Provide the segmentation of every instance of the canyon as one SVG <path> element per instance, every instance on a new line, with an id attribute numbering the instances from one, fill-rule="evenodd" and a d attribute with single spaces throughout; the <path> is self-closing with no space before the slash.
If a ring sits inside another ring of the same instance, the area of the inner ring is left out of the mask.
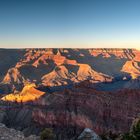
<path id="1" fill-rule="evenodd" d="M 129 80 L 132 79 L 133 83 L 137 83 L 138 78 L 139 80 L 140 70 L 140 51 L 132 49 L 28 49 L 6 50 L 2 49 L 0 52 L 1 57 L 0 66 L 0 70 L 1 74 L 0 79 L 1 84 L 0 85 L 0 92 L 6 93 L 20 91 L 28 82 L 37 84 L 39 86 L 60 87 L 65 85 L 66 86 L 86 80 L 90 80 L 93 83 L 107 83 L 115 81 L 128 81 L 124 83 L 124 88 L 127 87 L 127 82 L 131 88 Z M 117 88 L 119 89 L 119 85 Z"/>
<path id="2" fill-rule="evenodd" d="M 0 74 L 1 72 L 0 81 L 0 122 L 5 124 L 7 127 L 11 127 L 21 131 L 27 136 L 31 134 L 39 135 L 42 130 L 47 127 L 53 128 L 56 135 L 60 140 L 63 138 L 67 140 L 78 137 L 82 131 L 86 128 L 92 129 L 99 134 L 102 134 L 110 131 L 116 134 L 129 131 L 132 121 L 140 114 L 140 91 L 139 93 L 140 85 L 140 51 L 133 49 L 28 49 L 6 50 L 2 49 L 0 52 Z"/>

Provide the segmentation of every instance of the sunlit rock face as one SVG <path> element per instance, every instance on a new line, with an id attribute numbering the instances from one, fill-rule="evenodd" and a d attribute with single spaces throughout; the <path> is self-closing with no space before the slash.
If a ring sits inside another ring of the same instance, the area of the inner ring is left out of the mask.
<path id="1" fill-rule="evenodd" d="M 20 50 L 1 50 L 2 57 L 5 53 L 5 61 L 1 61 L 3 59 L 0 59 L 0 73 L 1 73 L 0 80 L 1 81 L 0 86 L 0 93 L 15 93 L 20 90 L 24 87 L 26 82 L 34 83 L 38 86 L 60 87 L 67 86 L 86 80 L 90 80 L 93 83 L 107 83 L 119 81 L 129 81 L 127 86 L 127 82 L 125 84 L 125 86 L 120 86 L 120 84 L 116 84 L 116 89 L 128 87 L 133 87 L 134 83 L 136 86 L 134 87 L 139 87 L 139 81 L 135 82 L 135 80 L 139 79 L 140 73 L 140 59 L 139 61 L 140 55 L 140 51 L 132 49 L 26 49 Z"/>
<path id="2" fill-rule="evenodd" d="M 91 49 L 90 52 L 93 56 L 97 56 L 102 55 L 104 58 L 108 58 L 112 56 L 112 55 L 120 59 L 124 58 L 127 59 L 133 59 L 137 58 L 137 55 L 139 55 L 139 51 L 134 49 L 119 49 L 115 48 L 117 49 L 113 48 L 115 49 L 111 48 L 102 48 L 100 49 Z"/>
<path id="3" fill-rule="evenodd" d="M 133 79 L 137 79 L 140 75 L 140 69 L 139 62 L 131 60 L 129 61 L 127 61 L 122 68 L 122 71 L 130 74 L 132 78 Z"/>
<path id="4" fill-rule="evenodd" d="M 24 81 L 24 79 L 17 68 L 12 68 L 10 69 L 9 69 L 7 74 L 5 76 L 3 80 L 3 83 L 11 83 L 9 84 L 15 83 L 19 84 L 23 82 L 21 81 Z"/>
<path id="5" fill-rule="evenodd" d="M 34 88 L 36 87 L 35 84 L 29 84 L 25 86 L 21 92 L 17 93 L 9 94 L 3 97 L 1 100 L 5 101 L 14 102 L 21 102 L 19 103 L 23 102 L 27 102 L 36 100 L 41 97 L 41 96 L 45 94 L 45 93 L 40 91 Z"/>
<path id="6" fill-rule="evenodd" d="M 10 68 L 15 67 L 15 64 L 19 62 L 22 57 L 23 59 L 24 53 L 25 55 L 25 50 L 21 49 L 17 50 L 19 49 L 0 49 L 0 82 L 2 81 L 7 72 Z"/>

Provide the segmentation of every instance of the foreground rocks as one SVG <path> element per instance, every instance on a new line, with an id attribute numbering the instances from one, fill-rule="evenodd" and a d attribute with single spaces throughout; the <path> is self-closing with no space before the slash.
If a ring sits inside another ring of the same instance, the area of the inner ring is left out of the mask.
<path id="1" fill-rule="evenodd" d="M 23 133 L 21 131 L 17 131 L 17 130 L 11 128 L 7 128 L 4 124 L 0 123 L 0 140 L 41 140 L 39 139 L 41 138 L 34 135 L 30 135 L 29 137 L 25 137 Z M 89 140 L 101 140 L 101 138 L 92 130 L 88 128 L 85 128 L 84 130 L 77 139 L 78 140 L 82 140 L 84 139 Z"/>
<path id="2" fill-rule="evenodd" d="M 3 124 L 0 123 L 0 140 L 39 140 L 39 137 L 32 135 L 28 137 L 24 137 L 24 134 L 21 132 L 14 129 L 8 128 Z"/>
<path id="3" fill-rule="evenodd" d="M 88 128 L 85 128 L 84 130 L 78 138 L 78 140 L 101 140 L 101 138 L 92 130 Z"/>

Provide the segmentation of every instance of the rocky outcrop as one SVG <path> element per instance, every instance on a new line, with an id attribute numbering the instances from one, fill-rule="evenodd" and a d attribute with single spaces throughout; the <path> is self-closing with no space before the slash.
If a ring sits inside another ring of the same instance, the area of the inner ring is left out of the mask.
<path id="1" fill-rule="evenodd" d="M 21 92 L 17 93 L 9 94 L 1 98 L 1 100 L 6 101 L 13 102 L 17 102 L 21 103 L 28 102 L 36 100 L 41 97 L 41 96 L 45 94 L 45 92 L 42 92 L 38 90 L 35 88 L 37 86 L 34 84 L 27 84 L 22 90 Z"/>
<path id="2" fill-rule="evenodd" d="M 22 57 L 23 59 L 24 53 L 25 55 L 25 50 L 23 49 L 0 49 L 0 82 L 2 81 L 5 76 L 7 72 L 10 68 L 15 67 L 16 63 L 17 63 L 19 62 Z"/>
<path id="3" fill-rule="evenodd" d="M 52 86 L 50 87 L 57 86 L 68 85 L 73 83 L 77 83 L 81 81 L 87 80 L 87 79 L 93 82 L 94 83 L 103 82 L 107 82 L 112 81 L 112 77 L 110 77 L 107 75 L 100 73 L 97 72 L 92 69 L 89 65 L 85 64 L 79 64 L 76 66 L 71 66 L 71 68 L 73 68 L 77 67 L 77 72 L 75 73 L 70 69 L 66 68 L 68 67 L 62 66 L 58 66 L 51 72 L 42 77 L 42 84 L 45 86 Z"/>
<path id="4" fill-rule="evenodd" d="M 140 67 L 138 62 L 134 61 L 130 60 L 132 61 L 127 61 L 122 68 L 122 70 L 121 71 L 129 73 L 131 75 L 132 79 L 137 79 L 140 75 Z"/>
<path id="5" fill-rule="evenodd" d="M 11 128 L 7 128 L 5 125 L 0 123 L 0 140 L 40 140 L 40 138 L 34 135 L 28 136 L 30 137 L 25 137 L 23 133 L 19 131 L 15 130 Z"/>
<path id="6" fill-rule="evenodd" d="M 101 140 L 101 138 L 92 130 L 88 128 L 85 128 L 78 138 L 78 140 Z"/>
<path id="7" fill-rule="evenodd" d="M 13 68 L 9 69 L 6 75 L 3 80 L 3 83 L 7 84 L 6 83 L 12 84 L 16 83 L 17 84 L 21 84 L 24 79 L 21 75 L 18 69 L 16 68 Z"/>
<path id="8" fill-rule="evenodd" d="M 132 49 L 121 49 L 113 48 L 115 49 L 111 48 L 102 48 L 100 49 L 94 49 L 90 50 L 91 55 L 96 56 L 102 55 L 104 58 L 108 58 L 112 56 L 113 55 L 120 59 L 124 58 L 127 59 L 133 59 L 137 56 L 135 54 L 139 55 L 139 53 L 136 53 L 139 51 Z"/>

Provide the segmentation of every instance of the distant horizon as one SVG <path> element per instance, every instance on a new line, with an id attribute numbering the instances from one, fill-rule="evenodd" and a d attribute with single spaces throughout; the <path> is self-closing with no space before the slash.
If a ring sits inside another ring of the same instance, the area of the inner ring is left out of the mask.
<path id="1" fill-rule="evenodd" d="M 83 47 L 17 47 L 13 48 L 15 47 L 9 48 L 11 47 L 7 48 L 9 47 L 2 47 L 4 48 L 0 47 L 0 49 L 133 49 L 140 50 L 140 48 L 132 48 L 134 47 L 128 48 L 123 48 L 119 47 L 121 48 L 114 47 L 116 48 L 110 47 L 112 48 L 108 47 L 87 47 L 89 48 L 85 47 L 81 48 Z"/>

